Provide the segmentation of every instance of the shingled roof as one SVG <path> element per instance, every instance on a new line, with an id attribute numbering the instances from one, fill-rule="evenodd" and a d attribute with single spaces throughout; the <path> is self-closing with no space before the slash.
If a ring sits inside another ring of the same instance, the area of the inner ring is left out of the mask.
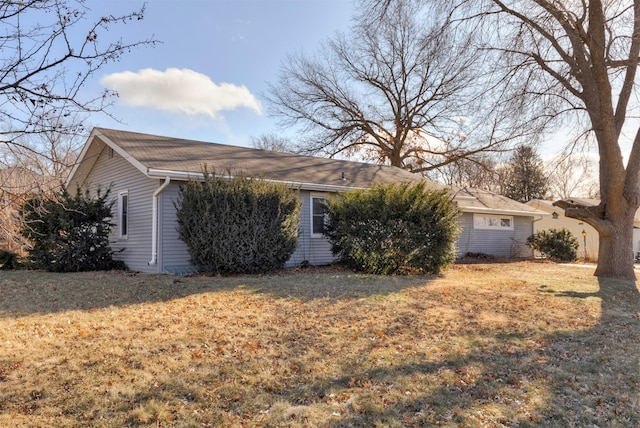
<path id="1" fill-rule="evenodd" d="M 514 214 L 532 216 L 542 213 L 532 207 L 493 193 L 477 189 L 455 189 L 429 181 L 418 175 L 397 167 L 271 151 L 125 131 L 102 128 L 94 128 L 80 156 L 79 161 L 70 174 L 67 185 L 82 186 L 102 150 L 107 145 L 148 177 L 162 179 L 169 177 L 173 180 L 200 179 L 205 164 L 209 172 L 224 175 L 237 175 L 241 173 L 287 184 L 298 189 L 322 191 L 340 191 L 358 188 L 368 188 L 375 184 L 427 182 L 429 188 L 436 190 L 448 190 L 463 212 Z"/>
<path id="2" fill-rule="evenodd" d="M 532 216 L 546 215 L 547 214 L 530 205 L 524 204 L 504 196 L 485 190 L 473 188 L 462 188 L 458 189 L 452 189 L 454 199 L 462 210 L 467 212 L 486 213 L 495 213 L 519 215 Z"/>
<path id="3" fill-rule="evenodd" d="M 95 128 L 80 158 L 82 162 L 91 162 L 91 156 L 97 157 L 97 152 L 91 153 L 90 143 L 96 138 L 116 151 L 149 177 L 180 179 L 199 178 L 206 164 L 208 171 L 223 175 L 244 173 L 270 180 L 284 182 L 302 188 L 323 188 L 339 190 L 341 188 L 368 188 L 374 183 L 418 182 L 425 179 L 421 177 L 396 167 L 278 152 L 169 137 L 101 128 Z M 76 182 L 82 182 L 83 169 L 86 174 L 90 168 L 77 166 L 71 174 Z M 437 184 L 431 183 L 432 188 L 444 188 Z"/>

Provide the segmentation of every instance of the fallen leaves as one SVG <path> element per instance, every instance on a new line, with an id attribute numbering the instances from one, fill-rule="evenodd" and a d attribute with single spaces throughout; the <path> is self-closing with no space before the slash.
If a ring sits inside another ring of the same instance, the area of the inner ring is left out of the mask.
<path id="1" fill-rule="evenodd" d="M 386 425 L 505 426 L 538 424 L 581 425 L 632 425 L 638 422 L 638 357 L 640 350 L 638 307 L 626 298 L 613 299 L 602 309 L 597 282 L 586 270 L 545 264 L 520 264 L 457 266 L 441 277 L 377 278 L 336 270 L 267 277 L 213 278 L 181 278 L 177 285 L 170 276 L 120 276 L 112 273 L 67 275 L 59 285 L 54 274 L 33 273 L 45 283 L 40 290 L 28 275 L 10 284 L 10 299 L 0 302 L 0 407 L 0 425 L 45 426 L 109 425 L 202 426 L 365 426 Z M 566 292 L 592 294 L 583 299 Z M 41 298 L 52 297 L 50 307 Z M 1 279 L 0 292 L 8 291 Z"/>

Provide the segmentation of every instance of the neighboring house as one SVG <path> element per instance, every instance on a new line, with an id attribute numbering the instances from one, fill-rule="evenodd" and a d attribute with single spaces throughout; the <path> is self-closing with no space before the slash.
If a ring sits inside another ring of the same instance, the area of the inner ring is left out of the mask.
<path id="1" fill-rule="evenodd" d="M 571 232 L 579 241 L 578 258 L 597 261 L 599 248 L 599 235 L 595 228 L 580 220 L 572 218 L 566 217 L 563 209 L 553 206 L 553 201 L 540 200 L 536 199 L 526 203 L 539 210 L 549 214 L 542 219 L 534 223 L 534 231 L 565 228 Z M 638 255 L 640 251 L 640 210 L 635 213 L 633 236 L 633 254 Z M 590 199 L 582 199 L 575 198 L 566 200 L 569 202 L 582 204 L 588 206 L 594 206 L 599 204 L 600 200 Z M 584 232 L 587 236 L 582 236 Z"/>
<path id="2" fill-rule="evenodd" d="M 330 245 L 322 233 L 324 217 L 321 201 L 339 192 L 367 188 L 376 183 L 420 182 L 422 177 L 395 167 L 269 151 L 99 128 L 94 128 L 67 182 L 67 187 L 72 193 L 77 188 L 85 189 L 110 188 L 115 201 L 111 242 L 116 259 L 124 261 L 130 269 L 146 272 L 182 273 L 192 271 L 186 245 L 180 240 L 177 228 L 175 202 L 178 196 L 180 185 L 191 179 L 202 179 L 203 166 L 215 174 L 232 175 L 241 172 L 284 184 L 299 191 L 302 202 L 298 247 L 286 265 L 293 266 L 305 261 L 315 265 L 326 264 L 334 261 Z M 462 190 L 454 195 L 462 211 L 463 234 L 458 242 L 460 253 L 479 252 L 501 256 L 513 256 L 514 241 L 522 244 L 531 233 L 534 217 L 540 213 L 523 204 L 483 192 Z M 432 189 L 445 189 L 440 185 L 429 182 Z"/>
<path id="3" fill-rule="evenodd" d="M 470 253 L 479 253 L 502 257 L 532 257 L 532 251 L 527 244 L 527 238 L 533 234 L 535 222 L 540 220 L 546 213 L 508 198 L 485 190 L 464 188 L 456 191 L 454 197 L 462 211 L 461 222 L 462 230 L 457 242 L 458 251 L 461 256 Z"/>

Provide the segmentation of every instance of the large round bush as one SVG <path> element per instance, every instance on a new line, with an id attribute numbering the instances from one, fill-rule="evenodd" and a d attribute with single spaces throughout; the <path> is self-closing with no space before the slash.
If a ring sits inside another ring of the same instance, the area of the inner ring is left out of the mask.
<path id="1" fill-rule="evenodd" d="M 205 173 L 206 180 L 202 181 L 192 181 L 183 186 L 176 204 L 178 221 L 178 230 L 181 238 L 187 245 L 192 264 L 202 272 L 208 272 L 217 274 L 234 273 L 257 273 L 281 268 L 291 256 L 297 245 L 300 202 L 296 192 L 283 185 L 270 182 L 257 178 L 241 176 L 229 179 Z"/>
<path id="2" fill-rule="evenodd" d="M 425 183 L 413 184 L 380 185 L 368 190 L 361 190 L 344 193 L 330 200 L 327 205 L 328 219 L 325 232 L 331 242 L 334 255 L 339 255 L 343 262 L 354 269 L 376 274 L 436 273 L 456 259 L 455 242 L 459 231 L 458 220 L 459 210 L 446 192 L 427 190 Z"/>

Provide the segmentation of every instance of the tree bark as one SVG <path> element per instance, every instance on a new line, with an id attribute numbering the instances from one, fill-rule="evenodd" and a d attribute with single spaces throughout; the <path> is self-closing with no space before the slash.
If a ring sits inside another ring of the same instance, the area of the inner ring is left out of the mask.
<path id="1" fill-rule="evenodd" d="M 604 277 L 628 280 L 635 280 L 633 244 L 633 231 L 636 208 L 635 203 L 630 203 L 623 197 L 608 197 L 609 204 L 603 202 L 598 206 L 586 206 L 563 200 L 554 202 L 554 206 L 564 209 L 566 216 L 584 221 L 592 226 L 599 232 L 599 246 L 597 266 L 594 275 L 598 277 Z M 612 199 L 618 199 L 613 203 Z"/>
<path id="2" fill-rule="evenodd" d="M 628 210 L 618 218 L 611 219 L 611 227 L 606 229 L 611 229 L 611 233 L 599 231 L 599 251 L 597 267 L 594 275 L 598 277 L 605 277 L 631 280 L 635 280 L 633 245 L 633 223 L 635 210 Z"/>

